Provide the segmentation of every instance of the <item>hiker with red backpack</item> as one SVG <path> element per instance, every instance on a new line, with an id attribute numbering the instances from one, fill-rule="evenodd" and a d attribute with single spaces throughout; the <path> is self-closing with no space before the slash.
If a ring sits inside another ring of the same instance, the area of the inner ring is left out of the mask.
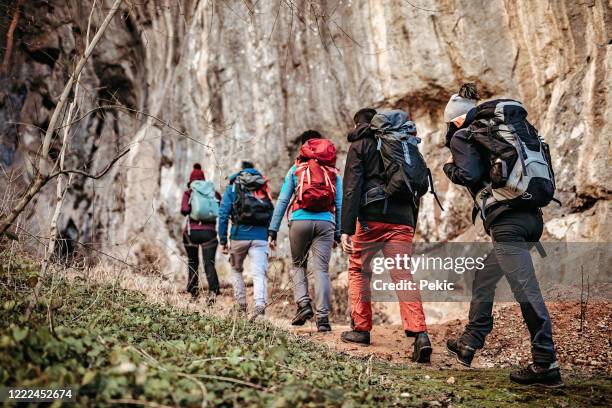
<path id="1" fill-rule="evenodd" d="M 199 250 L 202 249 L 202 255 L 209 293 L 207 302 L 212 303 L 220 292 L 218 276 L 215 265 L 215 258 L 218 242 L 215 228 L 219 209 L 219 195 L 215 190 L 213 183 L 205 180 L 205 176 L 200 164 L 195 163 L 187 185 L 188 189 L 183 194 L 181 206 L 181 214 L 187 217 L 185 227 L 183 231 L 183 241 L 188 258 L 188 271 L 187 290 L 191 295 L 193 299 L 197 299 L 199 292 L 199 280 L 198 276 L 199 260 Z"/>
<path id="2" fill-rule="evenodd" d="M 543 231 L 542 208 L 554 200 L 555 180 L 548 146 L 539 135 L 537 130 L 527 121 L 527 111 L 520 102 L 510 99 L 497 99 L 478 104 L 479 96 L 475 84 L 464 84 L 458 93 L 451 97 L 444 111 L 444 119 L 448 126 L 446 144 L 452 155 L 442 169 L 453 183 L 466 187 L 474 201 L 472 221 L 480 214 L 485 230 L 492 238 L 495 247 L 486 258 L 483 269 L 476 271 L 473 282 L 468 324 L 460 336 L 447 340 L 447 348 L 464 366 L 470 366 L 477 350 L 483 347 L 487 336 L 493 328 L 493 304 L 497 282 L 505 276 L 521 309 L 522 315 L 530 334 L 533 363 L 510 374 L 510 379 L 516 383 L 549 387 L 563 387 L 553 342 L 552 323 L 538 284 L 529 248 L 535 247 L 545 256 L 539 241 Z"/>
<path id="3" fill-rule="evenodd" d="M 241 313 L 247 311 L 247 296 L 245 283 L 243 277 L 243 264 L 248 254 L 250 258 L 254 293 L 254 307 L 252 319 L 265 314 L 267 298 L 267 278 L 269 246 L 267 240 L 268 227 L 274 209 L 267 180 L 254 166 L 251 162 L 243 161 L 242 170 L 230 176 L 228 185 L 223 196 L 219 212 L 218 235 L 224 254 L 229 254 L 232 271 L 232 280 L 235 300 Z M 230 240 L 228 243 L 228 228 L 231 220 Z"/>
<path id="4" fill-rule="evenodd" d="M 420 140 L 416 135 L 416 127 L 405 112 L 398 110 L 379 112 L 368 107 L 358 111 L 354 117 L 355 129 L 348 134 L 350 145 L 347 156 L 343 183 L 342 246 L 344 251 L 349 254 L 349 297 L 351 308 L 351 321 L 353 330 L 342 333 L 341 339 L 345 342 L 369 345 L 372 326 L 371 262 L 380 250 L 386 258 L 410 256 L 419 207 L 419 199 L 432 186 L 431 175 L 417 146 Z M 432 351 L 431 343 L 428 336 L 423 307 L 418 293 L 406 293 L 398 290 L 397 294 L 403 327 L 407 337 L 414 338 L 411 360 L 420 363 L 429 363 Z M 390 270 L 392 280 L 411 279 L 410 273 Z"/>
<path id="5" fill-rule="evenodd" d="M 329 263 L 334 242 L 340 242 L 340 222 L 342 202 L 342 180 L 337 174 L 336 163 L 336 148 L 330 140 L 324 139 L 318 131 L 307 130 L 300 137 L 302 144 L 295 163 L 287 174 L 279 195 L 268 233 L 271 247 L 275 249 L 278 230 L 286 211 L 289 222 L 289 236 L 293 267 L 291 273 L 297 311 L 291 325 L 301 326 L 316 314 L 316 323 L 318 331 L 323 332 L 331 331 L 331 325 L 329 321 L 330 305 L 330 292 Z M 308 286 L 307 269 L 314 276 L 315 288 L 315 311 L 313 311 Z"/>

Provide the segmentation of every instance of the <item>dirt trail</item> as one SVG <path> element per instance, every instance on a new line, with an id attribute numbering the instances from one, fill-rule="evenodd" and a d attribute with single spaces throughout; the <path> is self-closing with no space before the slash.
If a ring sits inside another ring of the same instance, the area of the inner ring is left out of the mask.
<path id="1" fill-rule="evenodd" d="M 579 318 L 581 305 L 577 302 L 557 302 L 548 304 L 553 323 L 555 342 L 560 364 L 564 370 L 589 375 L 597 373 L 612 375 L 612 305 L 608 302 L 594 302 L 589 305 L 586 323 L 581 334 Z M 397 363 L 405 363 L 418 366 L 410 361 L 413 340 L 406 337 L 401 325 L 383 324 L 374 325 L 371 335 L 371 346 L 364 346 L 345 343 L 340 340 L 341 331 L 350 330 L 347 324 L 332 323 L 332 333 L 318 333 L 313 318 L 302 327 L 291 326 L 289 319 L 294 315 L 294 307 L 290 302 L 284 301 L 275 304 L 267 310 L 265 318 L 281 328 L 285 329 L 294 334 L 325 345 L 338 352 L 342 352 L 361 357 L 373 356 Z M 494 331 L 488 337 L 486 347 L 477 354 L 472 364 L 472 368 L 506 368 L 518 365 L 526 365 L 531 359 L 529 334 L 522 318 L 518 304 L 503 303 L 497 306 L 494 311 Z M 429 369 L 467 369 L 456 362 L 446 349 L 446 339 L 461 333 L 465 324 L 465 319 L 455 319 L 444 323 L 427 325 L 433 348 L 432 360 Z M 230 295 L 224 294 L 213 308 L 220 311 L 228 310 L 234 302 Z"/>
<path id="2" fill-rule="evenodd" d="M 309 325 L 301 328 L 293 328 L 289 330 L 297 335 L 306 337 L 314 341 L 325 344 L 335 351 L 343 352 L 362 357 L 374 356 L 387 360 L 400 363 L 411 363 L 410 358 L 413 340 L 406 337 L 401 326 L 394 325 L 388 326 L 375 326 L 371 333 L 371 346 L 362 346 L 344 343 L 340 339 L 341 332 L 351 328 L 347 325 L 334 325 L 331 333 L 318 333 L 314 324 Z M 446 329 L 445 325 L 429 325 L 429 332 L 434 350 L 432 356 L 431 368 L 437 368 L 450 367 L 454 360 L 448 356 L 444 345 Z M 476 367 L 481 366 L 477 361 Z"/>
<path id="3" fill-rule="evenodd" d="M 587 319 L 580 333 L 580 302 L 567 302 L 547 303 L 553 322 L 554 338 L 560 364 L 564 370 L 585 374 L 603 374 L 612 377 L 612 302 L 594 301 L 588 304 Z M 414 364 L 410 360 L 413 341 L 405 336 L 400 326 L 386 323 L 375 324 L 371 334 L 371 346 L 361 346 L 344 343 L 340 340 L 341 332 L 349 329 L 348 325 L 340 321 L 332 322 L 333 331 L 329 333 L 317 333 L 313 319 L 301 327 L 292 327 L 289 320 L 295 312 L 295 307 L 285 295 L 267 309 L 265 318 L 277 326 L 294 334 L 325 345 L 336 351 L 362 357 L 374 356 L 394 362 Z M 163 303 L 195 312 L 206 312 L 224 315 L 231 313 L 235 304 L 229 287 L 224 288 L 215 305 L 208 306 L 202 296 L 195 302 L 176 283 L 162 277 L 125 274 L 118 270 L 101 268 L 85 272 L 71 270 L 66 274 L 71 278 L 77 277 L 102 283 L 115 283 L 126 289 L 142 292 L 153 303 Z M 485 348 L 478 353 L 473 363 L 474 368 L 508 367 L 529 362 L 530 358 L 529 334 L 523 322 L 518 304 L 501 304 L 494 309 L 495 328 L 488 338 Z M 445 341 L 448 337 L 461 333 L 466 320 L 455 319 L 442 324 L 429 324 L 428 329 L 434 349 L 430 369 L 464 368 L 446 353 Z M 252 299 L 252 288 L 248 287 L 248 298 Z M 343 315 L 335 312 L 336 318 Z"/>

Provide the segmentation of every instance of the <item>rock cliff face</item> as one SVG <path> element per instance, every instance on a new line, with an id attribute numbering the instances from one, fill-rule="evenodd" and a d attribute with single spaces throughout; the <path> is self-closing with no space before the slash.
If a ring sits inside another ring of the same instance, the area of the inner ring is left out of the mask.
<path id="1" fill-rule="evenodd" d="M 104 179 L 96 181 L 74 178 L 60 224 L 63 233 L 123 257 L 136 256 L 142 261 L 162 261 L 162 267 L 179 267 L 181 218 L 177 208 L 192 165 L 197 160 L 221 190 L 242 159 L 252 159 L 270 178 L 273 190 L 278 192 L 296 151 L 298 134 L 307 128 L 317 128 L 336 142 L 343 158 L 348 147 L 345 138 L 354 110 L 365 106 L 401 108 L 410 111 L 423 139 L 422 150 L 434 172 L 437 187 L 447 211 L 441 214 L 430 196 L 425 197 L 419 231 L 422 240 L 473 240 L 483 236 L 479 229 L 471 226 L 469 218 L 470 199 L 464 191 L 450 184 L 440 170 L 449 153 L 443 146 L 444 130 L 442 112 L 448 98 L 465 81 L 476 81 L 485 97 L 513 97 L 526 102 L 532 121 L 551 145 L 563 207 L 546 209 L 546 237 L 572 241 L 610 241 L 612 174 L 610 167 L 611 145 L 612 13 L 606 0 L 540 2 L 489 0 L 372 1 L 358 0 L 307 2 L 159 0 L 126 5 L 104 36 L 81 77 L 83 92 L 69 151 L 69 167 L 100 169 L 121 148 L 131 144 L 132 150 Z M 42 132 L 77 55 L 81 54 L 92 1 L 26 1 L 17 26 L 9 71 L 3 76 L 0 100 L 0 159 L 7 174 L 23 183 L 33 176 L 30 161 L 39 147 Z M 45 194 L 36 200 L 21 220 L 31 231 L 45 235 L 51 202 Z M 111 1 L 96 2 L 92 20 L 98 26 Z M 2 49 L 14 7 L 9 7 L 2 24 Z M 6 177 L 1 184 L 10 197 L 19 190 L 8 186 Z M 115 106 L 121 104 L 130 109 L 109 107 L 86 114 L 96 106 Z"/>

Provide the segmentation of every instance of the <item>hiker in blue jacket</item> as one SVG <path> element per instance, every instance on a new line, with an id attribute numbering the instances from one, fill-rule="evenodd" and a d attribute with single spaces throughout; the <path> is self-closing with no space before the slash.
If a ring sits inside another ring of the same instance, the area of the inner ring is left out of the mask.
<path id="1" fill-rule="evenodd" d="M 269 228 L 269 242 L 271 247 L 275 249 L 277 234 L 283 217 L 291 203 L 289 222 L 289 234 L 292 262 L 291 276 L 294 287 L 294 297 L 297 307 L 297 311 L 291 325 L 304 325 L 306 321 L 314 316 L 308 289 L 307 266 L 314 276 L 315 282 L 315 296 L 316 322 L 318 331 L 325 332 L 332 330 L 329 322 L 330 302 L 330 292 L 329 263 L 334 242 L 340 242 L 340 223 L 342 200 L 342 181 L 335 168 L 336 150 L 332 142 L 325 138 L 317 131 L 309 130 L 301 135 L 302 146 L 295 164 L 290 169 L 285 178 Z"/>
<path id="2" fill-rule="evenodd" d="M 240 311 L 245 312 L 247 308 L 246 289 L 242 274 L 244 261 L 247 255 L 250 257 L 253 278 L 254 296 L 254 306 L 253 318 L 264 314 L 267 300 L 267 288 L 268 250 L 267 233 L 273 208 L 270 191 L 267 181 L 260 172 L 256 170 L 251 162 L 244 161 L 242 165 L 242 170 L 230 176 L 228 185 L 223 195 L 219 212 L 218 233 L 221 246 L 224 254 L 229 254 L 233 280 L 234 296 Z M 228 227 L 231 220 L 230 240 L 228 243 Z"/>

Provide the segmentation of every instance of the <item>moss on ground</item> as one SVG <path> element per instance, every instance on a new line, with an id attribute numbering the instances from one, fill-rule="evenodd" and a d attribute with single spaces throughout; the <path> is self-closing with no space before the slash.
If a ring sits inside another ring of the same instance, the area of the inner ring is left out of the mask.
<path id="1" fill-rule="evenodd" d="M 184 311 L 170 306 L 147 303 L 143 295 L 111 286 L 92 286 L 81 280 L 47 279 L 32 317 L 26 321 L 24 314 L 29 297 L 38 279 L 36 268 L 26 264 L 13 264 L 3 261 L 0 277 L 0 322 L 0 384 L 12 386 L 35 386 L 56 387 L 72 385 L 77 393 L 77 404 L 81 406 L 101 406 L 138 400 L 169 406 L 201 406 L 204 397 L 209 405 L 234 406 L 379 406 L 384 405 L 493 407 L 506 406 L 609 406 L 612 388 L 609 378 L 591 379 L 566 376 L 567 387 L 559 391 L 545 391 L 513 385 L 508 379 L 508 370 L 437 370 L 356 358 L 334 352 L 322 346 L 291 335 L 265 322 L 252 323 L 240 318 L 227 318 Z M 49 314 L 52 318 L 53 333 L 49 324 Z M 454 384 L 448 382 L 449 377 L 454 377 Z"/>

